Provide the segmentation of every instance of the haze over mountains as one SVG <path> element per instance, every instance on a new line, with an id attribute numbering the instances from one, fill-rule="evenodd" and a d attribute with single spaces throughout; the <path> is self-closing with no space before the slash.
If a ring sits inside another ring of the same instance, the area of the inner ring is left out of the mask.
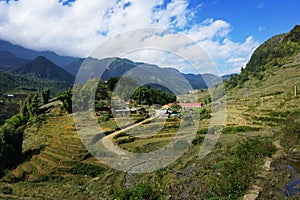
<path id="1" fill-rule="evenodd" d="M 119 77 L 136 67 L 144 65 L 148 67 L 150 71 L 156 72 L 158 74 L 172 75 L 169 73 L 180 73 L 178 70 L 171 68 L 159 68 L 159 66 L 142 63 L 137 63 L 127 59 L 115 58 L 110 58 L 109 66 L 102 66 L 103 61 L 93 58 L 82 58 L 65 56 L 61 56 L 55 53 L 48 51 L 43 51 L 41 52 L 28 49 L 18 45 L 13 44 L 4 40 L 0 40 L 0 70 L 15 74 L 18 74 L 28 79 L 53 80 L 72 84 L 79 69 L 83 62 L 87 65 L 91 64 L 101 71 L 101 69 L 106 68 L 102 75 L 101 79 L 106 80 L 111 77 Z M 208 87 L 204 81 L 208 82 L 218 77 L 216 75 L 210 74 L 195 75 L 193 74 L 185 74 L 181 73 L 183 77 L 189 82 L 193 89 L 200 89 Z M 227 79 L 228 75 L 223 77 Z"/>

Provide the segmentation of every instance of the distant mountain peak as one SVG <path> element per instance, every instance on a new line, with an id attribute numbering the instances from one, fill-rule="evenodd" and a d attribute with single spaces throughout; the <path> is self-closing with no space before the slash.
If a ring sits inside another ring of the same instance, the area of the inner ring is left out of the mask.
<path id="1" fill-rule="evenodd" d="M 45 57 L 43 56 L 39 56 L 35 58 L 35 59 L 28 63 L 14 70 L 14 72 L 20 74 L 37 78 L 41 79 L 54 80 L 68 82 L 66 83 L 72 84 L 74 81 L 74 77 L 66 71 L 56 65 Z"/>

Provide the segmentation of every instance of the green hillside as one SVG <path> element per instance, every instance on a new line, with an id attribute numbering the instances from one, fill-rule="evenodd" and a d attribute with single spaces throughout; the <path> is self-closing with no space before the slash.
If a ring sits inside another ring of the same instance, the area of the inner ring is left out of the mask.
<path id="1" fill-rule="evenodd" d="M 60 92 L 71 86 L 69 84 L 57 81 L 33 79 L 19 75 L 10 73 L 8 72 L 0 71 L 0 86 L 1 84 L 0 91 L 0 124 L 2 125 L 6 119 L 10 118 L 10 117 L 19 112 L 19 105 L 20 101 L 33 94 L 38 91 L 48 88 L 51 92 L 51 96 L 56 96 Z M 10 94 L 15 96 L 12 98 L 7 96 Z"/>
<path id="2" fill-rule="evenodd" d="M 234 75 L 231 79 L 226 82 L 227 87 L 230 88 L 236 87 L 238 84 L 240 87 L 250 78 L 255 78 L 261 80 L 270 73 L 276 71 L 284 65 L 295 62 L 298 58 L 298 55 L 300 51 L 300 39 L 299 41 L 300 33 L 300 25 L 296 25 L 289 33 L 282 34 L 275 36 L 268 40 L 256 49 L 251 57 L 250 61 L 249 61 L 244 69 L 242 68 L 240 75 Z"/>

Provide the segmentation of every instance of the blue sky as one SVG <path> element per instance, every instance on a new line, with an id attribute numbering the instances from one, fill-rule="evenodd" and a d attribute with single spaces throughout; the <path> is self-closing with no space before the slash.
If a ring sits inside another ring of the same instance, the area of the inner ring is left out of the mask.
<path id="1" fill-rule="evenodd" d="M 106 50 L 106 55 L 119 56 L 109 52 L 120 45 L 124 46 L 153 46 L 156 41 L 160 41 L 160 48 L 164 48 L 177 55 L 187 55 L 190 60 L 206 63 L 194 55 L 195 46 L 200 47 L 205 51 L 215 64 L 220 74 L 237 73 L 246 64 L 256 47 L 272 36 L 291 30 L 296 24 L 300 24 L 300 0 L 246 0 L 242 1 L 236 0 L 88 0 L 22 0 L 14 1 L 0 0 L 0 38 L 30 48 L 38 50 L 50 50 L 62 55 L 67 55 L 84 57 L 91 55 L 94 49 L 102 45 L 105 41 L 112 40 L 119 34 L 129 31 L 146 28 L 158 28 L 166 30 L 159 37 L 154 35 L 145 41 L 140 39 L 146 35 L 137 35 L 130 37 Z M 133 60 L 151 63 L 166 67 L 175 67 L 183 72 L 198 73 L 184 61 L 173 58 L 165 53 L 145 50 L 133 53 L 124 52 L 122 56 Z M 201 73 L 215 71 L 209 66 L 201 68 Z M 189 38 L 191 42 L 186 41 L 182 36 Z M 182 44 L 183 40 L 187 44 Z M 180 40 L 173 38 L 182 38 Z"/>
<path id="2" fill-rule="evenodd" d="M 200 21 L 206 18 L 222 19 L 230 23 L 233 29 L 230 35 L 231 38 L 236 41 L 242 41 L 246 36 L 253 35 L 260 43 L 266 40 L 272 36 L 281 33 L 289 32 L 295 25 L 300 23 L 300 14 L 299 10 L 300 6 L 300 1 L 296 0 L 240 0 L 204 0 L 206 1 L 201 1 L 202 7 L 198 14 Z M 193 7 L 200 4 L 198 0 L 190 0 L 190 6 Z"/>

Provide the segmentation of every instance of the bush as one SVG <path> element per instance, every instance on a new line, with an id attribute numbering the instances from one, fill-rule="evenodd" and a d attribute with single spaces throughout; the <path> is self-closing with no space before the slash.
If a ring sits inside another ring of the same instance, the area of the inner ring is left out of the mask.
<path id="1" fill-rule="evenodd" d="M 192 144 L 195 145 L 202 143 L 204 139 L 204 137 L 202 136 L 197 135 L 194 139 L 193 138 Z"/>
<path id="2" fill-rule="evenodd" d="M 83 175 L 87 175 L 93 177 L 95 177 L 102 173 L 104 170 L 104 168 L 100 166 L 92 165 L 81 163 L 76 163 L 70 170 L 69 172 L 72 174 L 76 175 L 78 174 Z"/>
<path id="3" fill-rule="evenodd" d="M 131 189 L 126 188 L 117 190 L 111 190 L 111 192 L 114 197 L 114 198 L 124 200 L 155 200 L 159 198 L 159 192 L 155 190 L 153 186 L 147 183 L 143 183 L 145 184 L 140 184 Z"/>
<path id="4" fill-rule="evenodd" d="M 3 169 L 11 168 L 15 166 L 20 162 L 22 155 L 23 132 L 23 127 L 15 128 L 14 126 L 7 124 L 5 124 L 0 130 L 0 171 L 5 170 Z"/>
<path id="5" fill-rule="evenodd" d="M 242 132 L 257 131 L 261 129 L 257 127 L 243 126 L 238 126 L 236 127 L 226 127 L 222 129 L 222 134 L 233 134 L 238 132 Z"/>
<path id="6" fill-rule="evenodd" d="M 109 113 L 107 113 L 105 114 L 98 119 L 99 122 L 105 122 L 109 121 L 110 117 Z"/>
<path id="7" fill-rule="evenodd" d="M 13 192 L 12 188 L 8 187 L 1 187 L 0 189 L 0 193 L 5 194 L 12 194 Z"/>
<path id="8" fill-rule="evenodd" d="M 282 121 L 282 119 L 281 118 L 273 117 L 260 116 L 258 117 L 254 116 L 253 119 L 256 120 L 263 121 L 264 122 L 268 122 L 281 123 Z"/>
<path id="9" fill-rule="evenodd" d="M 197 134 L 207 134 L 208 133 L 208 129 L 199 129 L 197 132 Z"/>

